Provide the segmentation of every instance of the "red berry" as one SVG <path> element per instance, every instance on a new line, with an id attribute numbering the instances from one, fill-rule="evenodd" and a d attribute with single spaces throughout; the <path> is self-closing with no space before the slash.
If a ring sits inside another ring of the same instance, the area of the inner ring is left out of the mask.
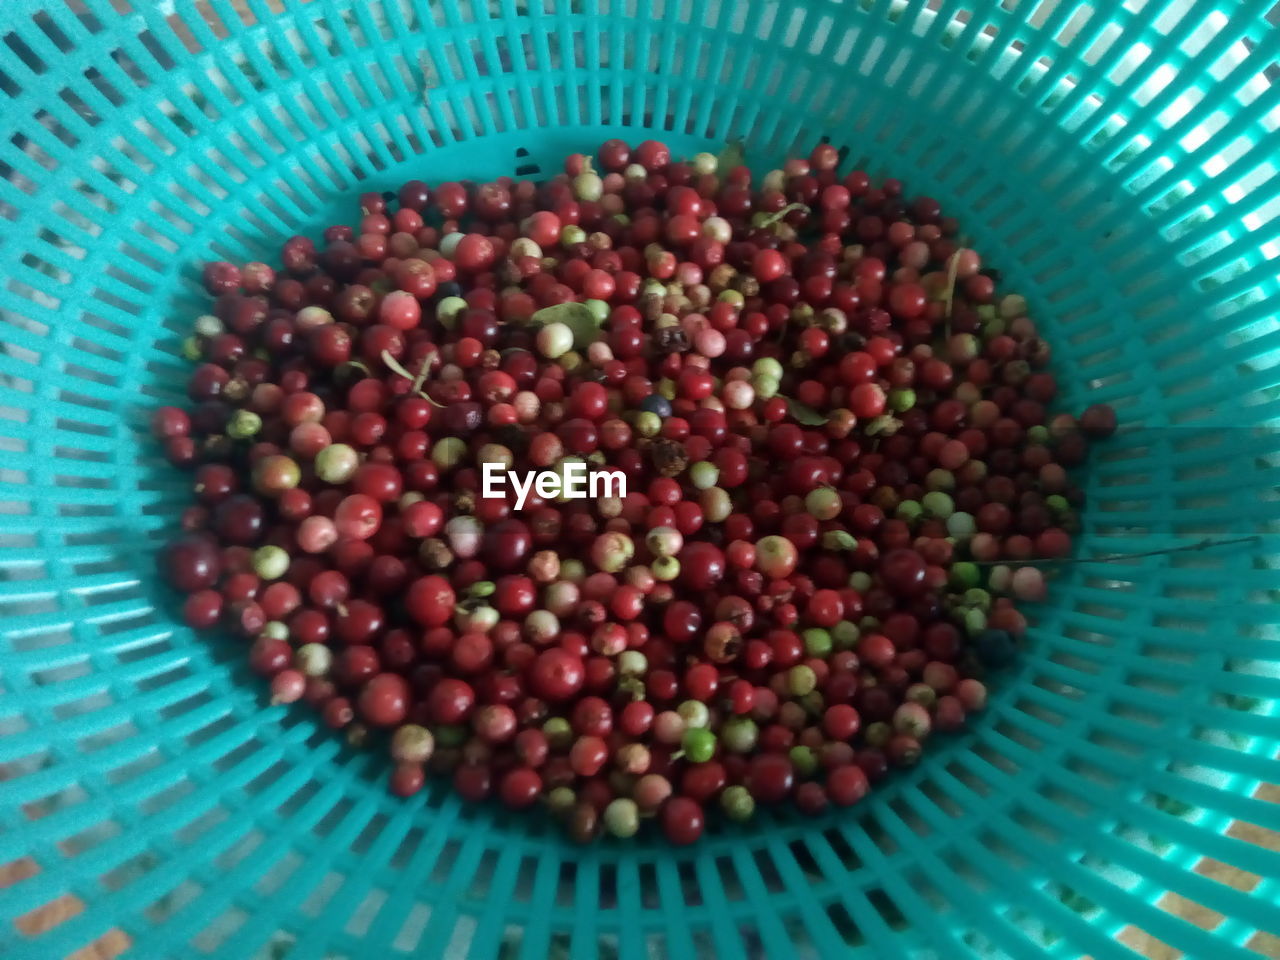
<path id="1" fill-rule="evenodd" d="M 401 724 L 406 717 L 410 700 L 410 690 L 407 681 L 399 675 L 390 673 L 382 673 L 371 678 L 360 691 L 358 702 L 359 712 L 363 720 L 371 725 L 387 727 Z"/>
<path id="2" fill-rule="evenodd" d="M 675 845 L 688 845 L 694 843 L 701 837 L 704 826 L 703 810 L 699 804 L 690 797 L 671 797 L 664 805 L 661 812 L 663 830 L 668 839 Z"/>

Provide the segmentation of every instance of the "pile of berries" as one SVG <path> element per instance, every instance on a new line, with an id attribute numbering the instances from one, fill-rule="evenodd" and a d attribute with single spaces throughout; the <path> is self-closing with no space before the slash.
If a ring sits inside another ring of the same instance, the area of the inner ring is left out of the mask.
<path id="1" fill-rule="evenodd" d="M 171 462 L 194 471 L 195 500 L 159 561 L 193 628 L 224 627 L 245 638 L 251 667 L 269 679 L 274 703 L 307 702 L 355 745 L 386 741 L 392 792 L 412 796 L 429 773 L 449 777 L 467 801 L 497 795 L 511 809 L 545 804 L 576 840 L 633 835 L 652 816 L 673 844 L 697 840 L 709 809 L 745 821 L 759 804 L 793 803 L 807 814 L 855 803 L 891 768 L 915 764 L 933 732 L 954 730 L 986 703 L 985 671 L 1010 663 L 1026 624 L 1014 601 L 1042 599 L 1046 580 L 1028 560 L 1068 555 L 1081 495 L 1067 473 L 1116 422 L 1109 407 L 1053 416 L 1050 353 L 1018 294 L 997 295 L 996 279 L 931 198 L 905 199 L 901 182 L 839 172 L 839 154 L 827 144 L 754 182 L 749 169 L 705 153 L 678 163 L 663 143 L 609 141 L 547 182 L 406 183 L 396 195 L 364 194 L 359 223 L 285 242 L 280 265 L 210 263 L 203 278 L 216 303 L 188 341 L 190 410 L 163 406 L 151 423 Z M 590 500 L 483 495 L 482 468 L 491 462 L 506 470 L 621 470 L 627 495 Z"/>

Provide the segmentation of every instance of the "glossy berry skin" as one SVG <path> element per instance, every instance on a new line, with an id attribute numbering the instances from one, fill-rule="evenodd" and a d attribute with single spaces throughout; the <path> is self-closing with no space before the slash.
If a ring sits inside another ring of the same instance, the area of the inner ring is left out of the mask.
<path id="1" fill-rule="evenodd" d="M 881 560 L 880 572 L 888 588 L 901 596 L 915 596 L 926 590 L 926 564 L 919 554 L 912 550 L 900 549 L 889 552 Z"/>
<path id="2" fill-rule="evenodd" d="M 712 544 L 698 541 L 686 544 L 679 554 L 682 580 L 691 589 L 697 591 L 706 591 L 716 586 L 724 577 L 726 565 L 723 552 Z"/>
<path id="3" fill-rule="evenodd" d="M 358 708 L 361 718 L 372 726 L 387 727 L 394 726 L 402 722 L 407 714 L 410 697 L 409 685 L 404 678 L 396 674 L 382 673 L 371 678 L 362 689 L 358 702 Z"/>
<path id="4" fill-rule="evenodd" d="M 441 626 L 452 618 L 456 599 L 456 595 L 447 580 L 437 575 L 428 575 L 411 583 L 406 598 L 406 607 L 411 617 L 423 627 L 432 627 Z"/>
<path id="5" fill-rule="evenodd" d="M 787 797 L 794 782 L 794 770 L 791 762 L 784 754 L 766 753 L 755 756 L 751 761 L 746 774 L 745 784 L 757 801 L 766 804 L 777 804 Z"/>
<path id="6" fill-rule="evenodd" d="M 704 816 L 702 808 L 697 802 L 687 797 L 676 796 L 669 799 L 664 805 L 661 811 L 661 816 L 663 831 L 669 841 L 675 845 L 682 846 L 694 843 L 701 837 L 704 827 Z"/>
<path id="7" fill-rule="evenodd" d="M 197 535 L 188 535 L 170 545 L 160 556 L 160 569 L 177 589 L 190 593 L 210 587 L 216 583 L 221 571 L 221 561 L 216 547 L 208 538 Z"/>
<path id="8" fill-rule="evenodd" d="M 829 773 L 826 786 L 827 794 L 833 804 L 840 806 L 852 805 L 865 796 L 870 787 L 867 775 L 861 767 L 851 764 L 839 767 Z"/>
<path id="9" fill-rule="evenodd" d="M 550 649 L 538 655 L 531 668 L 529 679 L 532 689 L 539 695 L 550 701 L 561 701 L 569 699 L 582 687 L 585 678 L 584 667 L 581 659 L 562 649 Z"/>

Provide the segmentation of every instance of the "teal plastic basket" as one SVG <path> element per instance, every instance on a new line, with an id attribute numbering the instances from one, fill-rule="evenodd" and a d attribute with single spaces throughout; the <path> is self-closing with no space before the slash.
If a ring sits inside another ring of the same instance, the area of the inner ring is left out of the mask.
<path id="1" fill-rule="evenodd" d="M 1280 92 L 1273 84 L 1280 41 L 1262 2 L 784 2 L 780 0 L 249 0 L 245 1 L 7 0 L 0 4 L 0 821 L 0 955 L 22 960 L 93 956 L 265 958 L 516 957 L 916 958 L 1129 956 L 1114 936 L 1131 924 L 1198 960 L 1232 960 L 1277 950 L 1280 856 L 1230 835 L 1233 821 L 1280 828 L 1276 807 L 1252 796 L 1259 782 L 1280 782 L 1279 574 L 1280 396 Z M 653 135 L 687 155 L 740 137 L 759 171 L 826 136 L 857 164 L 940 199 L 1052 338 L 1065 409 L 1114 403 L 1124 428 L 1089 465 L 1082 558 L 1256 537 L 1230 546 L 1065 567 L 1034 619 L 1028 650 L 981 718 L 852 810 L 811 819 L 768 813 L 747 828 L 716 826 L 692 849 L 652 840 L 574 848 L 546 820 L 461 804 L 441 782 L 408 802 L 387 795 L 381 758 L 347 750 L 300 709 L 268 708 L 238 649 L 183 629 L 150 557 L 187 501 L 186 479 L 167 467 L 144 431 L 148 410 L 181 397 L 180 339 L 206 307 L 197 272 L 207 259 L 268 260 L 282 238 L 350 219 L 355 193 L 405 181 L 549 174 L 565 153 Z M 1162 909 L 1171 892 L 1204 908 L 1193 924 Z M 1230 886 L 1196 870 L 1212 861 L 1237 868 Z"/>

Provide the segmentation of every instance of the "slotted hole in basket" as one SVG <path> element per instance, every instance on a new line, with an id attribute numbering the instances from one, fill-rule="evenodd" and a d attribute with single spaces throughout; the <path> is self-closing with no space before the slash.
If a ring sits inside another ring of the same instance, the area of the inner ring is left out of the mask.
<path id="1" fill-rule="evenodd" d="M 1170 718 L 1143 707 L 1123 701 L 1115 701 L 1108 706 L 1107 713 L 1123 722 L 1116 725 L 1121 729 L 1127 729 L 1134 725 L 1156 730 L 1160 729 L 1168 725 Z M 1131 672 L 1126 678 L 1126 683 L 1141 688 L 1145 683 L 1156 682 L 1151 678 Z M 1191 705 L 1184 702 L 1184 707 Z M 1181 693 L 1185 698 L 1185 690 Z"/>
<path id="2" fill-rule="evenodd" d="M 1032 735 L 1024 729 L 1016 724 L 1009 721 L 1001 720 L 990 728 L 1012 742 L 1019 744 L 1033 753 L 1037 753 L 1043 749 L 1045 745 L 1041 739 Z"/>
<path id="3" fill-rule="evenodd" d="M 647 860 L 637 865 L 635 873 L 639 874 L 640 904 L 645 910 L 657 910 L 662 904 L 662 900 L 658 894 L 658 869 L 652 860 Z"/>
<path id="4" fill-rule="evenodd" d="M 940 853 L 940 859 L 950 873 L 954 874 L 964 885 L 967 889 L 976 895 L 981 896 L 989 892 L 993 886 L 993 881 L 975 867 L 969 852 L 947 849 Z M 989 850 L 999 861 L 1005 859 Z"/>
<path id="5" fill-rule="evenodd" d="M 69 630 L 55 629 L 51 630 L 39 630 L 12 636 L 6 641 L 14 651 L 20 653 L 28 653 L 71 644 L 76 640 Z M 31 548 L 36 546 L 35 536 L 25 537 L 9 534 L 4 540 L 12 542 L 12 546 L 19 548 Z"/>
<path id="6" fill-rule="evenodd" d="M 932 780 L 925 780 L 920 783 L 919 790 L 936 808 L 950 818 L 957 819 L 966 816 L 966 811 L 957 798 L 952 795 L 943 785 Z"/>
<path id="7" fill-rule="evenodd" d="M 22 92 L 23 88 L 6 72 L 0 70 L 0 91 L 11 98 L 15 98 Z"/>
<path id="8" fill-rule="evenodd" d="M 822 872 L 813 854 L 804 839 L 796 839 L 787 844 L 787 848 L 799 869 L 808 877 L 815 878 L 822 876 Z"/>
<path id="9" fill-rule="evenodd" d="M 752 851 L 752 856 L 758 876 L 767 893 L 772 894 L 782 893 L 786 888 L 774 862 L 772 852 L 766 849 L 757 849 Z"/>
<path id="10" fill-rule="evenodd" d="M 195 950 L 205 953 L 214 953 L 250 919 L 250 914 L 245 910 L 236 906 L 230 906 L 210 922 L 195 936 L 188 941 Z"/>
<path id="11" fill-rule="evenodd" d="M 725 855 L 715 857 L 713 862 L 715 867 L 720 889 L 727 900 L 731 902 L 743 900 L 745 896 L 745 892 L 732 858 Z"/>
<path id="12" fill-rule="evenodd" d="M 462 842 L 456 839 L 449 839 L 445 843 L 435 862 L 430 876 L 432 884 L 439 885 L 445 884 L 453 871 L 454 867 L 462 848 Z"/>
<path id="13" fill-rule="evenodd" d="M 213 864 L 216 870 L 220 872 L 229 872 L 252 855 L 265 839 L 265 834 L 256 829 L 251 830 L 240 837 L 214 859 Z"/>
<path id="14" fill-rule="evenodd" d="M 108 819 L 83 829 L 59 841 L 59 850 L 68 857 L 74 858 L 88 852 L 123 833 L 123 826 L 119 821 Z"/>
<path id="15" fill-rule="evenodd" d="M 918 838 L 924 839 L 934 833 L 933 829 L 910 804 L 904 797 L 898 796 L 889 801 L 886 805 L 888 810 L 904 827 Z"/>
<path id="16" fill-rule="evenodd" d="M 680 880 L 680 889 L 683 903 L 691 906 L 703 906 L 703 891 L 698 880 L 698 872 L 690 860 L 680 860 L 676 865 L 676 875 Z"/>
<path id="17" fill-rule="evenodd" d="M 189 797 L 197 791 L 197 785 L 191 781 L 184 778 L 177 783 L 156 793 L 139 803 L 138 809 L 144 816 L 154 816 Z"/>
<path id="18" fill-rule="evenodd" d="M 824 832 L 823 836 L 842 865 L 849 873 L 853 873 L 863 868 L 863 862 L 853 849 L 846 836 L 844 830 L 838 827 L 832 827 Z"/>
<path id="19" fill-rule="evenodd" d="M 1074 670 L 1093 675 L 1101 673 L 1103 662 L 1101 658 L 1106 657 L 1106 649 L 1100 649 L 1095 655 L 1098 659 L 1080 652 L 1056 652 L 1050 659 Z M 1075 626 L 1069 623 L 1062 628 L 1063 637 L 1103 648 L 1110 648 L 1116 646 L 1113 638 L 1090 629 Z"/>
<path id="20" fill-rule="evenodd" d="M 328 838 L 346 818 L 354 807 L 354 803 L 346 797 L 339 797 L 316 825 L 313 829 L 316 834 L 322 838 Z"/>
<path id="21" fill-rule="evenodd" d="M 616 863 L 603 862 L 599 865 L 596 882 L 596 892 L 594 900 L 602 910 L 612 910 L 618 907 L 618 872 Z M 641 867 L 641 887 L 645 888 L 646 880 Z M 648 877 L 647 882 L 652 884 L 656 877 Z M 656 885 L 647 888 L 656 891 Z"/>
<path id="22" fill-rule="evenodd" d="M 1013 708 L 1023 712 L 1036 719 L 1052 726 L 1063 726 L 1067 721 L 1067 715 L 1046 706 L 1041 702 L 1024 697 L 1013 701 Z"/>
<path id="23" fill-rule="evenodd" d="M 57 761 L 52 751 L 46 747 L 41 747 L 33 752 L 15 757 L 9 761 L 0 765 L 0 771 L 6 780 L 19 778 L 53 766 Z M 42 800 L 35 800 L 23 805 L 23 812 L 30 818 L 36 818 L 43 807 L 48 805 L 50 801 L 46 798 Z"/>
<path id="24" fill-rule="evenodd" d="M 196 675 L 188 664 L 180 663 L 147 677 L 141 677 L 135 683 L 138 692 L 147 692 L 159 689 L 186 678 Z"/>
<path id="25" fill-rule="evenodd" d="M 74 363 L 64 362 L 62 369 L 66 374 L 98 384 L 113 385 L 114 378 L 107 374 Z"/>
<path id="26" fill-rule="evenodd" d="M 144 850 L 122 862 L 117 866 L 98 877 L 98 882 L 106 892 L 113 893 L 123 889 L 146 877 L 157 865 L 159 861 L 157 855 L 149 850 Z"/>
<path id="27" fill-rule="evenodd" d="M 254 797 L 266 791 L 288 775 L 291 765 L 284 761 L 276 761 L 242 787 L 248 797 Z"/>
<path id="28" fill-rule="evenodd" d="M 3 42 L 16 54 L 23 64 L 38 75 L 45 73 L 47 69 L 46 64 L 41 60 L 16 31 L 11 31 L 3 37 Z"/>
<path id="29" fill-rule="evenodd" d="M 343 927 L 344 932 L 354 936 L 361 937 L 367 934 L 372 924 L 388 898 L 387 892 L 381 889 L 375 888 L 370 890 L 352 912 L 347 922 Z"/>
<path id="30" fill-rule="evenodd" d="M 32 682 L 40 686 L 54 686 L 87 676 L 93 672 L 93 667 L 87 656 L 68 663 L 64 663 L 47 668 L 30 670 L 29 676 Z M 102 693 L 96 693 L 84 698 L 57 705 L 54 709 L 54 715 L 59 719 L 80 714 L 102 708 L 111 702 L 108 696 Z"/>
<path id="31" fill-rule="evenodd" d="M 996 749 L 987 742 L 979 741 L 973 745 L 971 752 L 973 757 L 983 761 L 1009 776 L 1016 776 L 1020 770 L 1018 763 L 1008 756 L 1001 750 Z M 989 737 L 989 729 L 983 729 L 982 734 Z M 984 772 L 980 776 L 985 775 L 985 770 Z"/>
<path id="32" fill-rule="evenodd" d="M 1099 814 L 1098 805 L 1092 803 L 1085 797 L 1078 793 L 1050 783 L 1045 783 L 1039 788 L 1038 793 L 1047 800 L 1063 810 L 1064 814 L 1083 822 Z"/>
<path id="33" fill-rule="evenodd" d="M 868 891 L 866 895 L 869 904 L 891 930 L 898 931 L 905 929 L 909 924 L 906 916 L 901 909 L 883 889 L 875 888 Z"/>
<path id="34" fill-rule="evenodd" d="M 931 879 L 931 873 L 918 867 L 914 867 L 905 872 L 906 886 L 925 903 L 934 915 L 944 915 L 952 910 L 949 899 Z"/>
<path id="35" fill-rule="evenodd" d="M 363 857 L 368 854 L 373 844 L 386 827 L 389 821 L 386 815 L 379 813 L 373 813 L 363 828 L 356 836 L 350 846 L 351 852 L 357 856 Z M 283 769 L 287 769 L 287 765 L 282 765 Z"/>
<path id="36" fill-rule="evenodd" d="M 318 917 L 344 884 L 346 879 L 345 875 L 335 871 L 328 871 L 318 882 L 299 907 L 299 911 L 304 915 L 313 918 Z"/>
<path id="37" fill-rule="evenodd" d="M 409 953 L 416 949 L 425 931 L 432 912 L 431 906 L 425 903 L 415 902 L 406 913 L 405 918 L 392 944 L 393 949 Z"/>
<path id="38" fill-rule="evenodd" d="M 231 817 L 231 812 L 220 804 L 216 804 L 209 809 L 173 832 L 174 839 L 180 844 L 189 847 L 199 842 L 200 838 L 226 823 Z"/>

